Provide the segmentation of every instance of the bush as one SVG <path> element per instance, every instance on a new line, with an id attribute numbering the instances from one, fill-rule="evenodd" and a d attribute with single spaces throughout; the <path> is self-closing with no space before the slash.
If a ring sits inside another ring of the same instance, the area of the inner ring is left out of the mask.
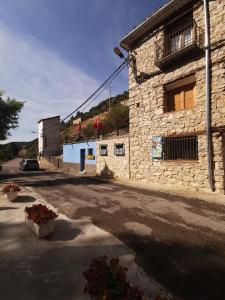
<path id="1" fill-rule="evenodd" d="M 119 104 L 113 105 L 109 113 L 108 118 L 113 126 L 113 128 L 117 130 L 117 132 L 120 128 L 124 128 L 129 126 L 129 110 L 128 106 L 117 103 Z"/>
<path id="2" fill-rule="evenodd" d="M 143 300 L 143 291 L 136 287 L 132 287 L 126 278 L 126 274 L 128 269 L 119 265 L 119 258 L 112 258 L 108 261 L 108 257 L 104 256 L 96 259 L 93 259 L 88 270 L 84 272 L 83 276 L 88 281 L 84 289 L 84 292 L 89 295 L 96 300 Z"/>
<path id="3" fill-rule="evenodd" d="M 84 135 L 85 139 L 89 139 L 96 138 L 97 134 L 96 130 L 93 127 L 93 121 L 89 121 L 85 127 L 81 129 L 81 133 L 83 137 Z"/>

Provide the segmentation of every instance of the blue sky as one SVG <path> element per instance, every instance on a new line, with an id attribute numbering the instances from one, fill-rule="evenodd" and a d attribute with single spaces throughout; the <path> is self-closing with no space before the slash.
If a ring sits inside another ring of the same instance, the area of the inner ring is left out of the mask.
<path id="1" fill-rule="evenodd" d="M 114 46 L 118 45 L 121 38 L 136 26 L 148 15 L 166 1 L 152 0 L 56 0 L 0 0 L 0 89 L 5 91 L 6 95 L 26 101 L 20 120 L 20 127 L 14 131 L 8 141 L 27 141 L 37 137 L 30 132 L 37 129 L 37 121 L 42 118 L 60 114 L 62 118 L 69 113 L 90 95 L 98 86 L 121 62 L 112 50 Z M 125 70 L 112 84 L 112 93 L 116 94 L 128 89 L 127 70 Z M 108 96 L 110 92 L 106 91 L 96 101 L 97 103 Z"/>

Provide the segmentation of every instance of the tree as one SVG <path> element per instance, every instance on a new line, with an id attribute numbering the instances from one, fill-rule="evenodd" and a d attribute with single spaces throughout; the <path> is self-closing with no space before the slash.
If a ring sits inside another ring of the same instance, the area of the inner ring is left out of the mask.
<path id="1" fill-rule="evenodd" d="M 111 122 L 111 123 L 116 130 L 117 130 L 117 134 L 119 133 L 119 129 L 122 128 L 128 127 L 129 125 L 129 110 L 128 106 L 124 105 L 123 105 L 120 103 L 119 103 L 115 105 L 110 109 L 108 117 Z"/>
<path id="2" fill-rule="evenodd" d="M 9 135 L 10 137 L 10 130 L 18 127 L 18 124 L 19 114 L 22 109 L 24 105 L 24 102 L 9 98 L 9 96 L 5 101 L 2 97 L 4 93 L 0 92 L 0 140 L 6 140 Z"/>
<path id="3" fill-rule="evenodd" d="M 87 140 L 88 139 L 96 138 L 97 134 L 97 133 L 93 126 L 93 120 L 90 120 L 86 125 L 86 126 L 81 129 L 81 133 L 83 137 L 84 136 Z"/>

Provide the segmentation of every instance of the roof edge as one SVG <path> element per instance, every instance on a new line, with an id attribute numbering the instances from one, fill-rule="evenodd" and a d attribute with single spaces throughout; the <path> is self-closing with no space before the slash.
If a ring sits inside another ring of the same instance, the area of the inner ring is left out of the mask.
<path id="1" fill-rule="evenodd" d="M 170 1 L 154 12 L 136 27 L 131 31 L 121 40 L 120 44 L 124 49 L 128 51 L 130 50 L 130 46 L 135 43 L 136 40 L 154 28 L 169 16 L 186 5 L 190 3 L 196 2 L 199 0 L 170 0 Z"/>
<path id="2" fill-rule="evenodd" d="M 55 116 L 47 118 L 40 119 L 38 122 L 39 123 L 43 121 L 52 119 L 56 118 L 60 118 L 60 115 L 56 115 L 58 116 Z"/>

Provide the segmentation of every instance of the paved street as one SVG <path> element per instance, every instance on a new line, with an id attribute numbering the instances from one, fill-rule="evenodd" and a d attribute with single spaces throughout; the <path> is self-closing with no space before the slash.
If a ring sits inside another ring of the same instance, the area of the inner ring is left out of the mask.
<path id="1" fill-rule="evenodd" d="M 225 299 L 225 206 L 160 194 L 128 187 L 127 188 L 114 184 L 98 181 L 91 178 L 78 178 L 66 175 L 42 171 L 20 173 L 17 168 L 18 162 L 13 162 L 9 165 L 3 167 L 3 174 L 0 179 L 17 182 L 22 185 L 31 187 L 40 194 L 50 203 L 70 218 L 77 219 L 85 217 L 92 219 L 95 225 L 115 235 L 136 253 L 136 262 L 143 267 L 146 273 L 175 294 L 189 300 L 208 300 Z"/>
<path id="2" fill-rule="evenodd" d="M 121 264 L 129 268 L 128 277 L 131 282 L 138 284 L 142 287 L 149 300 L 155 300 L 156 296 L 162 287 L 145 275 L 143 271 L 134 262 L 134 254 L 132 250 L 127 247 L 117 239 L 109 233 L 92 224 L 89 219 L 72 220 L 63 215 L 58 213 L 58 217 L 55 222 L 55 229 L 52 235 L 45 239 L 38 239 L 30 230 L 24 221 L 24 210 L 26 206 L 40 203 L 49 206 L 40 195 L 23 187 L 15 202 L 9 202 L 0 192 L 0 296 L 0 300 L 15 300 L 19 299 L 28 300 L 89 300 L 89 296 L 84 294 L 85 281 L 82 273 L 87 270 L 92 259 L 103 255 L 119 257 Z M 54 210 L 56 209 L 50 206 Z"/>

